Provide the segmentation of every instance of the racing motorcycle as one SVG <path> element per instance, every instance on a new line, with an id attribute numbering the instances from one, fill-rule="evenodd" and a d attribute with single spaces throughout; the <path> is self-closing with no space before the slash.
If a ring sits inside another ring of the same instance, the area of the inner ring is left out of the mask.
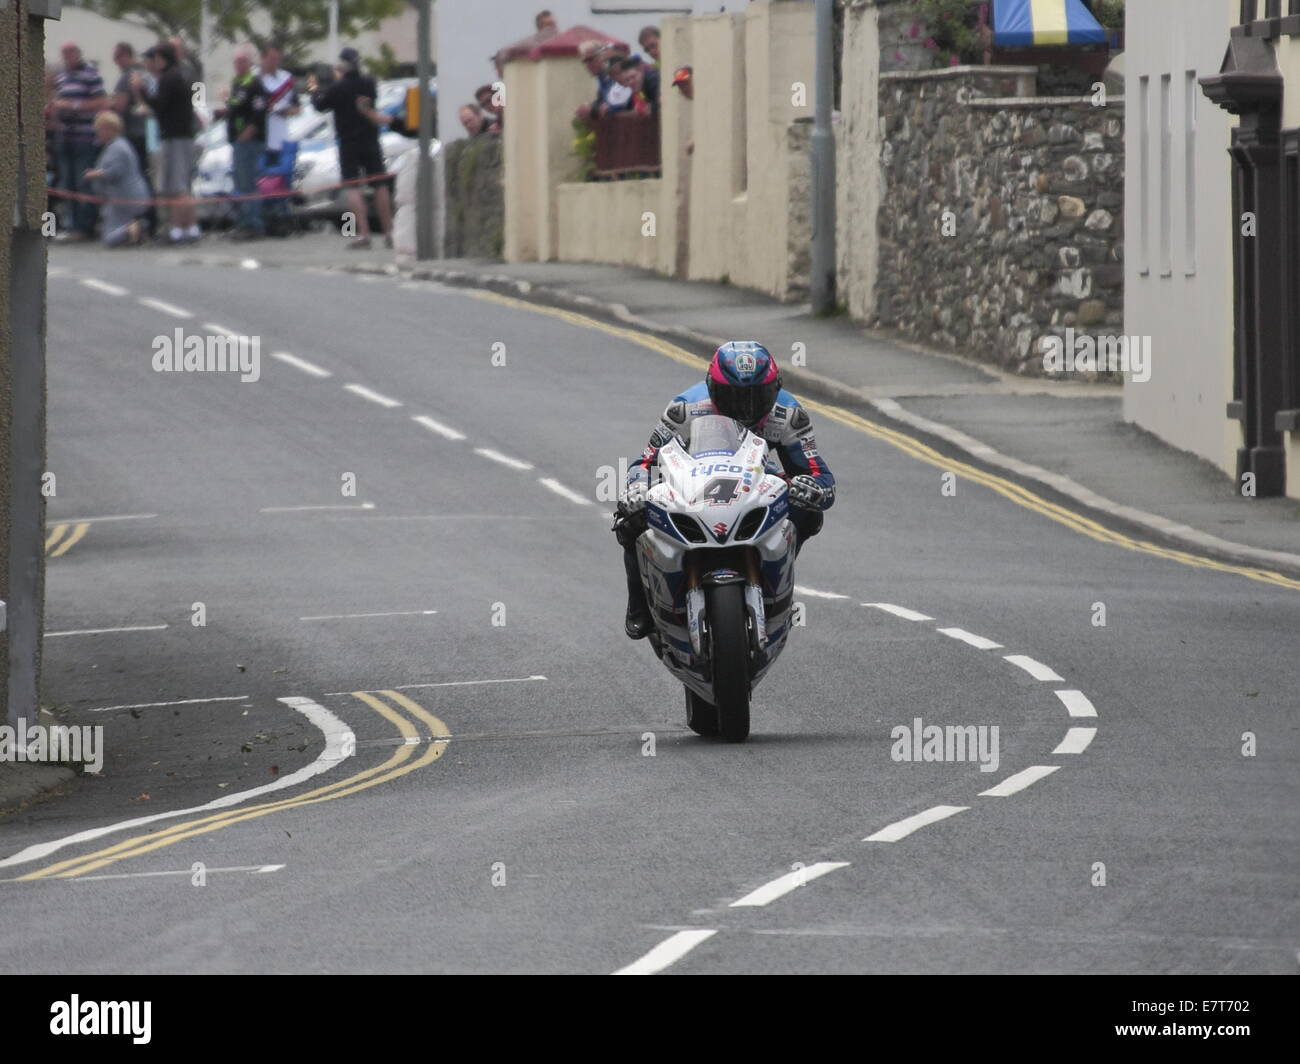
<path id="1" fill-rule="evenodd" d="M 688 726 L 698 734 L 743 742 L 750 730 L 750 695 L 779 655 L 787 638 L 793 595 L 796 534 L 788 515 L 787 484 L 765 440 L 729 418 L 710 414 L 694 420 L 685 446 L 676 438 L 658 450 L 659 481 L 646 492 L 646 528 L 636 541 L 638 565 L 654 624 L 648 639 L 659 659 L 684 684 Z"/>

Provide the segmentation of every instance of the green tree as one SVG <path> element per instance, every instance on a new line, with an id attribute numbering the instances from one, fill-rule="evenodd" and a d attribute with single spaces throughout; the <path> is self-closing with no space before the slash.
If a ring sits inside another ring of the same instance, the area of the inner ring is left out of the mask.
<path id="1" fill-rule="evenodd" d="M 259 49 L 272 42 L 279 44 L 284 53 L 284 64 L 288 67 L 300 67 L 305 62 L 308 47 L 328 37 L 330 3 L 326 0 L 212 0 L 211 7 L 217 34 L 229 41 L 252 41 Z M 405 0 L 339 0 L 338 30 L 340 39 L 344 42 L 360 33 L 376 29 L 384 20 L 402 13 L 406 8 Z"/>
<path id="2" fill-rule="evenodd" d="M 209 0 L 209 11 L 215 36 L 233 43 L 251 42 L 260 49 L 273 40 L 281 45 L 287 67 L 301 67 L 310 46 L 328 38 L 330 0 Z M 192 53 L 196 52 L 200 29 L 201 0 L 85 0 L 85 7 L 111 19 L 119 19 L 143 26 L 161 37 L 181 36 Z M 339 0 L 339 36 L 343 40 L 376 28 L 381 22 L 406 10 L 406 0 Z"/>

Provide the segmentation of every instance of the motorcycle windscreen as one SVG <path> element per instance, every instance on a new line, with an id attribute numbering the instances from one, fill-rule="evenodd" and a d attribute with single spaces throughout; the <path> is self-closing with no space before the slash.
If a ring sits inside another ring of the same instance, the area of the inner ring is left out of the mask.
<path id="1" fill-rule="evenodd" d="M 740 448 L 743 435 L 743 430 L 739 424 L 731 419 L 720 415 L 704 415 L 695 420 L 691 426 L 688 450 L 692 458 L 725 454 L 735 454 Z"/>

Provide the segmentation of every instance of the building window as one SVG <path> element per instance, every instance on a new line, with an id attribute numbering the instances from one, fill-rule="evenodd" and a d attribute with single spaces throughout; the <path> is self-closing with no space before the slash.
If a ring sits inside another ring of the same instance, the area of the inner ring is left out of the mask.
<path id="1" fill-rule="evenodd" d="M 1184 127 L 1185 187 L 1184 191 L 1185 211 L 1185 272 L 1187 276 L 1195 275 L 1197 268 L 1196 253 L 1197 249 L 1196 232 L 1197 221 L 1196 206 L 1196 137 L 1198 85 L 1196 72 L 1188 69 L 1185 73 L 1185 122 Z"/>
<path id="2" fill-rule="evenodd" d="M 1146 277 L 1150 272 L 1149 235 L 1149 200 L 1150 196 L 1149 149 L 1150 136 L 1149 121 L 1149 76 L 1140 76 L 1138 105 L 1139 111 L 1139 273 Z"/>
<path id="3" fill-rule="evenodd" d="M 1172 169 L 1172 109 L 1171 74 L 1163 74 L 1161 78 L 1160 102 L 1161 112 L 1160 151 L 1160 260 L 1162 277 L 1171 277 L 1173 272 L 1171 249 L 1171 220 L 1172 204 L 1171 191 Z"/>

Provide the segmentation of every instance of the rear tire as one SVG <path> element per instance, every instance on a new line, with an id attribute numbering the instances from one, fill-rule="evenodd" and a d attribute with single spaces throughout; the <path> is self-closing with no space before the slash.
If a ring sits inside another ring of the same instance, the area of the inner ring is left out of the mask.
<path id="1" fill-rule="evenodd" d="M 749 703 L 750 699 L 749 646 L 747 631 L 747 612 L 742 584 L 728 584 L 706 590 L 706 618 L 710 634 L 713 686 L 717 709 L 719 733 L 726 741 L 739 742 L 747 738 L 750 726 Z"/>
<path id="2" fill-rule="evenodd" d="M 707 737 L 716 737 L 719 733 L 717 708 L 706 701 L 690 689 L 685 687 L 687 718 L 687 724 L 696 734 Z"/>

